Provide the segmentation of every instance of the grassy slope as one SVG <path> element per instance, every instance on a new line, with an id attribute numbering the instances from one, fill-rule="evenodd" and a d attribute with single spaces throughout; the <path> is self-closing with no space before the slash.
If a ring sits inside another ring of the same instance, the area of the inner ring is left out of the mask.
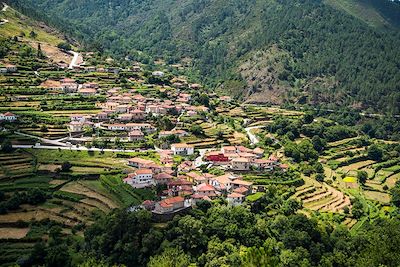
<path id="1" fill-rule="evenodd" d="M 9 20 L 9 22 L 5 24 L 0 26 L 0 36 L 11 37 L 20 36 L 22 32 L 25 36 L 24 39 L 27 41 L 35 41 L 47 43 L 55 46 L 64 40 L 55 32 L 50 32 L 50 28 L 46 28 L 46 27 L 23 15 L 13 9 L 9 7 L 6 12 L 0 12 L 0 18 Z M 37 37 L 33 39 L 29 35 L 32 30 L 37 34 Z"/>
<path id="2" fill-rule="evenodd" d="M 391 22 L 386 19 L 383 14 L 380 13 L 369 1 L 351 0 L 325 0 L 325 3 L 334 7 L 345 11 L 354 17 L 358 18 L 366 23 L 370 26 L 375 27 L 379 27 L 390 26 Z"/>

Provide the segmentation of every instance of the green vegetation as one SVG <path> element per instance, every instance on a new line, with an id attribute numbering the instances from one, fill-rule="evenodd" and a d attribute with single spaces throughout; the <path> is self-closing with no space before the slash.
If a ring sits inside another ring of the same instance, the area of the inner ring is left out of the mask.
<path id="1" fill-rule="evenodd" d="M 153 1 L 126 1 L 111 3 L 105 0 L 93 2 L 87 1 L 77 7 L 71 0 L 45 0 L 41 1 L 11 1 L 14 6 L 34 16 L 43 19 L 78 38 L 90 49 L 99 50 L 123 58 L 127 55 L 133 59 L 148 63 L 161 56 L 168 63 L 178 62 L 187 57 L 195 59 L 192 74 L 214 85 L 223 80 L 223 90 L 239 96 L 255 95 L 254 100 L 281 103 L 286 96 L 295 103 L 328 104 L 333 107 L 361 103 L 362 108 L 374 108 L 379 111 L 399 114 L 398 90 L 399 78 L 397 65 L 399 61 L 399 4 L 393 1 L 356 1 L 355 7 L 350 6 L 354 1 L 341 0 L 321 1 L 266 1 L 256 0 L 230 1 L 214 0 L 177 2 L 161 0 Z M 276 47 L 286 56 L 279 58 L 278 66 L 252 70 L 250 77 L 246 73 L 248 69 L 240 67 L 259 51 L 275 51 L 270 47 Z M 272 91 L 262 86 L 263 80 L 257 77 L 268 77 L 276 82 L 271 83 Z M 385 73 L 387 77 L 382 78 L 380 73 Z M 46 14 L 39 12 L 45 8 Z"/>

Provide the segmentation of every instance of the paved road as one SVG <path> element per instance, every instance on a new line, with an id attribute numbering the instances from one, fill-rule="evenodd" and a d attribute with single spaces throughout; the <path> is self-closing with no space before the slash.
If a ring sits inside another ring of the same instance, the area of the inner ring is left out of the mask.
<path id="1" fill-rule="evenodd" d="M 1 11 L 4 12 L 6 12 L 9 6 L 7 4 L 3 3 L 3 7 Z M 7 19 L 3 19 L 0 21 L 0 25 L 3 25 L 9 22 Z"/>
<path id="2" fill-rule="evenodd" d="M 38 149 L 55 150 L 59 150 L 84 151 L 95 151 L 102 152 L 100 151 L 109 152 L 124 152 L 133 153 L 138 152 L 138 150 L 134 150 L 112 149 L 89 148 L 82 146 L 76 147 L 78 146 L 72 146 L 68 147 L 62 146 L 55 146 L 35 145 L 13 145 L 13 148 L 18 148 L 31 149 L 29 148 Z M 146 151 L 153 152 L 153 150 L 144 150 Z"/>
<path id="3" fill-rule="evenodd" d="M 3 7 L 1 11 L 4 12 L 6 12 L 9 7 L 6 3 L 3 3 Z"/>
<path id="4" fill-rule="evenodd" d="M 72 69 L 77 66 L 80 66 L 76 64 L 79 57 L 79 53 L 72 51 L 68 51 L 73 54 L 73 58 L 69 66 L 69 69 Z"/>
<path id="5" fill-rule="evenodd" d="M 211 149 L 199 149 L 199 156 L 195 159 L 194 163 L 195 167 L 199 167 L 205 164 L 208 164 L 208 162 L 203 161 L 204 156 L 206 152 L 213 150 Z"/>
<path id="6" fill-rule="evenodd" d="M 250 131 L 253 129 L 258 129 L 266 127 L 264 126 L 252 126 L 254 127 L 249 127 L 245 128 L 245 130 L 247 134 L 252 145 L 255 145 L 259 143 L 259 140 L 257 136 Z"/>
<path id="7" fill-rule="evenodd" d="M 41 142 L 46 143 L 57 146 L 62 147 L 67 147 L 68 145 L 59 141 L 55 140 L 54 140 L 43 138 L 36 136 L 19 132 L 14 132 L 15 134 L 26 137 L 37 139 Z"/>

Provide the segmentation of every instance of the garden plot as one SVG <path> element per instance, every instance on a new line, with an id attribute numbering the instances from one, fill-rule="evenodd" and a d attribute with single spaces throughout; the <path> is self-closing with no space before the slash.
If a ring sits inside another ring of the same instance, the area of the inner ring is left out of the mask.
<path id="1" fill-rule="evenodd" d="M 21 239 L 25 237 L 28 233 L 30 229 L 31 228 L 15 228 L 7 227 L 5 228 L 0 228 L 0 239 Z"/>
<path id="2" fill-rule="evenodd" d="M 366 161 L 362 161 L 345 166 L 341 167 L 341 169 L 342 169 L 346 172 L 357 170 L 359 170 L 367 167 L 368 166 L 372 165 L 372 164 L 376 163 L 375 161 L 371 160 L 364 160 Z"/>
<path id="3" fill-rule="evenodd" d="M 101 203 L 101 204 L 109 209 L 113 209 L 118 207 L 118 205 L 108 197 L 103 194 L 89 188 L 81 183 L 77 182 L 73 182 L 66 185 L 59 190 L 63 191 L 73 193 L 85 196 L 85 198 L 87 198 Z"/>
<path id="4" fill-rule="evenodd" d="M 296 192 L 293 196 L 302 202 L 304 207 L 309 210 L 325 212 L 342 212 L 345 207 L 350 207 L 351 205 L 350 198 L 339 191 L 330 186 L 313 181 L 311 183 L 310 180 L 304 186 L 297 188 Z"/>
<path id="5" fill-rule="evenodd" d="M 390 201 L 390 195 L 386 193 L 374 191 L 369 191 L 365 190 L 364 193 L 364 194 L 367 199 L 377 201 L 381 203 L 389 203 Z"/>
<path id="6" fill-rule="evenodd" d="M 47 211 L 34 209 L 34 210 L 15 212 L 7 213 L 9 214 L 0 215 L 0 224 L 16 224 L 21 221 L 26 222 L 30 222 L 35 220 L 38 221 L 46 219 L 50 219 L 61 223 L 69 227 L 71 227 L 77 224 L 77 223 L 66 219 L 55 214 L 50 213 Z"/>

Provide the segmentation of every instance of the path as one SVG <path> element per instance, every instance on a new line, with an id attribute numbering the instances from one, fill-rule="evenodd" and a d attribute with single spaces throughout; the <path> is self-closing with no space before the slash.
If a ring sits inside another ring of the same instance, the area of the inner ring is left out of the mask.
<path id="1" fill-rule="evenodd" d="M 73 69 L 75 67 L 80 66 L 77 63 L 79 57 L 79 53 L 72 51 L 68 51 L 73 54 L 73 58 L 69 66 L 69 69 Z"/>
<path id="2" fill-rule="evenodd" d="M 37 139 L 41 142 L 47 143 L 53 145 L 61 147 L 67 147 L 68 145 L 64 143 L 60 142 L 56 140 L 52 140 L 32 135 L 19 132 L 14 132 L 14 134 L 15 134 L 26 137 Z"/>
<path id="3" fill-rule="evenodd" d="M 208 162 L 204 162 L 203 160 L 204 156 L 207 151 L 211 151 L 213 149 L 199 149 L 199 156 L 195 159 L 194 163 L 195 167 L 199 167 L 205 164 L 208 164 Z"/>
<path id="4" fill-rule="evenodd" d="M 250 131 L 253 129 L 260 129 L 266 127 L 264 126 L 252 126 L 254 127 L 249 127 L 245 128 L 245 130 L 249 138 L 251 144 L 254 145 L 258 144 L 259 142 L 259 140 L 257 136 Z"/>
<path id="5" fill-rule="evenodd" d="M 4 12 L 6 12 L 9 7 L 6 3 L 3 3 L 3 7 L 1 11 Z"/>
<path id="6" fill-rule="evenodd" d="M 101 151 L 108 152 L 121 152 L 136 153 L 139 151 L 137 150 L 133 150 L 113 149 L 109 149 L 93 148 L 89 148 L 82 146 L 72 146 L 68 147 L 64 146 L 55 146 L 35 145 L 13 145 L 13 148 L 18 148 L 29 149 L 33 148 L 34 149 L 38 149 L 57 150 L 61 150 L 82 151 L 92 151 L 103 152 Z M 152 152 L 155 150 L 144 150 L 147 152 Z"/>
<path id="7" fill-rule="evenodd" d="M 3 7 L 1 11 L 2 12 L 6 12 L 9 7 L 6 3 L 3 3 Z M 3 25 L 9 22 L 10 21 L 6 19 L 2 19 L 0 22 L 0 25 Z"/>

